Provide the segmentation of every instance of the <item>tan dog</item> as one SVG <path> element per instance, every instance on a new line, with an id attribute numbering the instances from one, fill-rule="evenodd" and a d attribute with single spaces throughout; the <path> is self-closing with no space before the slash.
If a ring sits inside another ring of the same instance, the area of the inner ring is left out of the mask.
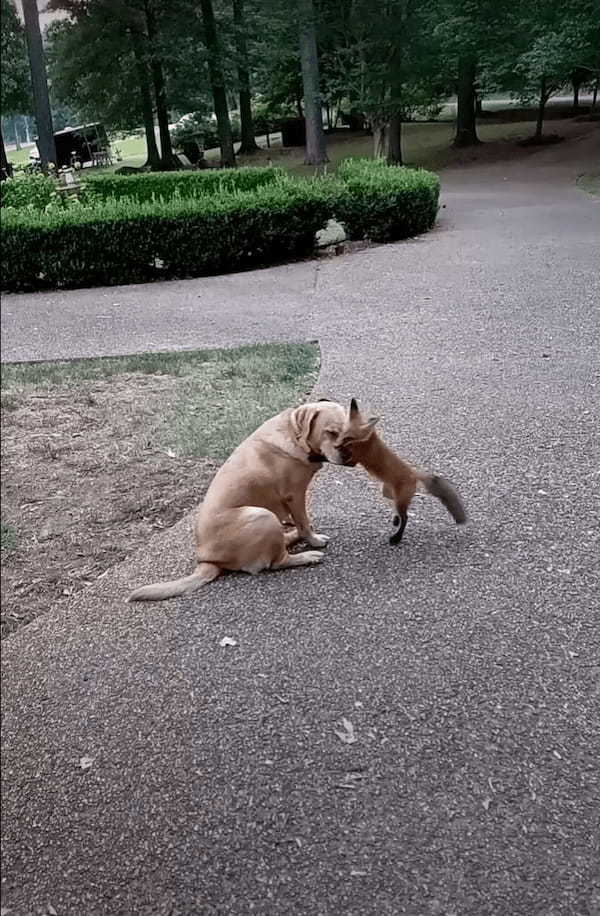
<path id="1" fill-rule="evenodd" d="M 317 549 L 290 554 L 287 548 L 302 539 L 314 548 L 324 548 L 329 538 L 313 531 L 306 510 L 306 490 L 324 460 L 337 464 L 343 463 L 333 442 L 347 419 L 346 412 L 341 405 L 328 401 L 320 401 L 284 411 L 266 422 L 238 446 L 214 477 L 198 513 L 195 528 L 197 567 L 191 575 L 173 581 L 143 586 L 130 594 L 129 601 L 159 600 L 188 594 L 214 579 L 224 570 L 237 570 L 255 574 L 264 569 L 275 569 L 319 563 L 323 557 Z M 291 518 L 296 528 L 286 532 L 282 524 Z"/>
<path id="2" fill-rule="evenodd" d="M 408 508 L 420 482 L 431 495 L 437 497 L 459 525 L 466 521 L 466 513 L 458 495 L 447 481 L 440 477 L 414 468 L 394 453 L 381 439 L 374 428 L 379 418 L 366 418 L 360 413 L 356 400 L 352 399 L 344 428 L 329 441 L 339 462 L 352 467 L 359 462 L 371 475 L 383 482 L 382 495 L 393 501 L 397 514 L 394 519 L 396 530 L 389 539 L 391 544 L 399 544 L 404 533 L 408 517 Z"/>

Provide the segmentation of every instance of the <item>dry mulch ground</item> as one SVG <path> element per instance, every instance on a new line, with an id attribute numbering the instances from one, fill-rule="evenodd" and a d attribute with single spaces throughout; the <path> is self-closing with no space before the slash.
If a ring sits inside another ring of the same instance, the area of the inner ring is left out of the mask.
<path id="1" fill-rule="evenodd" d="M 85 382 L 74 388 L 39 388 L 19 396 L 17 406 L 2 410 L 2 519 L 16 530 L 16 549 L 2 551 L 2 636 L 7 635 L 94 580 L 146 541 L 154 531 L 171 525 L 199 503 L 218 465 L 209 459 L 177 457 L 157 444 L 156 421 L 173 394 L 177 379 L 163 375 L 133 374 Z"/>

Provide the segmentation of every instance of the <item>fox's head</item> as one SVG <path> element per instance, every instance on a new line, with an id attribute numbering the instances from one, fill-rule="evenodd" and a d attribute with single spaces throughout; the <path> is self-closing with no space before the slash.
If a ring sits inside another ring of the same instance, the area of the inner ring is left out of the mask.
<path id="1" fill-rule="evenodd" d="M 365 418 L 360 411 L 356 399 L 352 398 L 345 422 L 339 430 L 331 430 L 332 444 L 341 460 L 334 462 L 348 466 L 355 466 L 359 458 L 356 453 L 360 451 L 360 445 L 367 442 L 372 435 L 379 418 L 375 417 Z"/>

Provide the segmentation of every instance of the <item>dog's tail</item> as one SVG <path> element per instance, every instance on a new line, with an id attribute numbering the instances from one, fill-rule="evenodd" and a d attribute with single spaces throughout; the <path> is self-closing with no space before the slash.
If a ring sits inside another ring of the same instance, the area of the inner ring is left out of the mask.
<path id="1" fill-rule="evenodd" d="M 449 483 L 442 477 L 436 475 L 422 474 L 420 478 L 427 491 L 433 496 L 439 499 L 454 519 L 457 524 L 465 524 L 467 517 L 463 504 L 459 496 Z"/>
<path id="2" fill-rule="evenodd" d="M 188 576 L 175 580 L 143 586 L 135 590 L 129 595 L 127 602 L 142 601 L 157 601 L 189 594 L 218 577 L 221 571 L 220 567 L 212 563 L 200 562 L 192 574 Z"/>

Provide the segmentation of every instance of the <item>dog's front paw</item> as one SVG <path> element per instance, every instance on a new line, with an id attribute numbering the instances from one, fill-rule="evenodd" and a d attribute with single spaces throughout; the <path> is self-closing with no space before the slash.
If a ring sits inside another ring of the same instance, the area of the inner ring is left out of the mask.
<path id="1" fill-rule="evenodd" d="M 304 539 L 310 546 L 314 548 L 324 548 L 328 543 L 330 539 L 328 536 L 314 533 Z"/>

